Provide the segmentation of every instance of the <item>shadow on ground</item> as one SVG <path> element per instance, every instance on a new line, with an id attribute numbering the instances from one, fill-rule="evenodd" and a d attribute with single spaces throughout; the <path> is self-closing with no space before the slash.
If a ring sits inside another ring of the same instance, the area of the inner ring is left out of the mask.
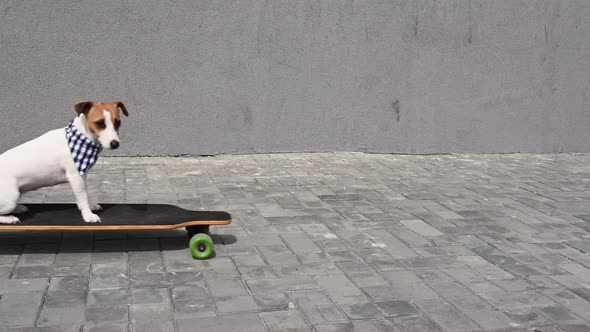
<path id="1" fill-rule="evenodd" d="M 149 231 L 123 232 L 119 231 L 105 232 L 86 232 L 82 231 L 62 232 L 33 231 L 25 232 L 11 232 L 7 231 L 0 233 L 0 255 L 19 255 L 24 253 L 33 254 L 115 252 L 163 251 L 188 249 L 190 239 L 185 230 L 174 230 L 170 231 Z M 234 235 L 226 234 L 216 234 L 213 230 L 210 235 L 216 246 L 222 245 L 230 246 L 238 242 Z"/>

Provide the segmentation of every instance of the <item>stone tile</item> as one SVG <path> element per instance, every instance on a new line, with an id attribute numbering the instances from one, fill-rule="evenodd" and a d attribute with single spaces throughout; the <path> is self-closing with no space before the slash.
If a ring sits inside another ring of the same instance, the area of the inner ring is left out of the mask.
<path id="1" fill-rule="evenodd" d="M 478 295 L 497 308 L 501 309 L 506 308 L 518 308 L 536 306 L 549 306 L 554 304 L 555 302 L 540 293 L 534 292 L 514 292 L 512 293 L 482 293 Z"/>
<path id="2" fill-rule="evenodd" d="M 37 322 L 39 326 L 65 325 L 80 324 L 85 321 L 84 312 L 84 306 L 77 306 L 75 307 L 51 308 L 44 308 L 41 312 Z"/>
<path id="3" fill-rule="evenodd" d="M 172 321 L 172 308 L 170 302 L 162 302 L 160 303 L 145 303 L 133 304 L 129 306 L 130 317 L 132 324 L 137 326 L 145 322 L 157 322 Z M 144 326 L 147 324 L 143 324 Z"/>
<path id="4" fill-rule="evenodd" d="M 89 280 L 87 276 L 66 276 L 64 277 L 57 277 L 51 278 L 48 289 L 50 291 L 58 291 L 81 292 L 86 292 L 89 287 Z"/>
<path id="5" fill-rule="evenodd" d="M 393 321 L 400 331 L 409 332 L 443 332 L 436 324 L 429 320 L 425 317 L 400 317 L 393 319 Z"/>
<path id="6" fill-rule="evenodd" d="M 315 278 L 319 285 L 326 290 L 330 297 L 338 304 L 342 304 L 363 302 L 367 300 L 366 296 L 348 279 L 343 275 L 323 275 L 315 277 Z"/>
<path id="7" fill-rule="evenodd" d="M 396 332 L 398 331 L 392 323 L 386 320 L 365 320 L 360 321 L 356 321 L 340 323 L 327 323 L 315 325 L 314 327 L 317 332 L 347 332 L 352 331 L 375 332 Z"/>
<path id="8" fill-rule="evenodd" d="M 84 306 L 85 304 L 87 294 L 84 292 L 78 292 L 56 291 L 48 291 L 45 295 L 43 306 L 46 308 L 56 308 L 67 307 Z"/>
<path id="9" fill-rule="evenodd" d="M 270 331 L 312 331 L 311 327 L 307 326 L 307 325 L 303 317 L 302 313 L 297 310 L 287 310 L 285 311 L 281 311 L 263 312 L 259 314 L 261 318 Z"/>
<path id="10" fill-rule="evenodd" d="M 34 278 L 30 279 L 0 279 L 0 294 L 10 294 L 27 293 L 39 291 L 43 291 L 47 288 L 48 280 L 47 278 Z M 50 290 L 53 290 L 50 286 Z"/>
<path id="11" fill-rule="evenodd" d="M 402 224 L 413 231 L 423 236 L 442 236 L 443 234 L 442 232 L 425 222 L 421 220 L 405 220 L 400 222 Z"/>
<path id="12" fill-rule="evenodd" d="M 271 293 L 278 293 L 288 291 L 292 291 L 314 289 L 318 289 L 319 287 L 318 283 L 310 276 L 302 276 L 298 277 L 292 277 L 272 279 L 258 279 L 245 281 L 252 294 Z"/>
<path id="13" fill-rule="evenodd" d="M 228 332 L 266 332 L 265 326 L 258 315 L 254 313 L 245 313 L 247 314 L 242 314 L 226 316 L 206 317 L 185 318 L 177 320 L 178 332 L 194 332 L 196 326 L 205 331 Z M 269 316 L 268 319 L 272 320 L 273 316 Z"/>
<path id="14" fill-rule="evenodd" d="M 127 324 L 110 324 L 106 323 L 108 324 L 86 325 L 84 326 L 82 331 L 85 332 L 127 332 L 128 328 Z"/>
<path id="15" fill-rule="evenodd" d="M 86 307 L 85 312 L 85 321 L 92 323 L 121 322 L 127 322 L 129 314 L 128 311 L 128 306 L 104 306 Z"/>
<path id="16" fill-rule="evenodd" d="M 222 280 L 224 279 L 209 279 L 207 281 L 208 287 L 213 297 L 224 297 L 233 296 L 248 295 L 246 288 L 242 280 L 238 279 Z"/>
<path id="17" fill-rule="evenodd" d="M 131 303 L 137 304 L 140 303 L 156 303 L 169 302 L 170 298 L 168 293 L 168 289 L 164 288 L 137 288 L 130 290 L 131 299 Z"/>
<path id="18" fill-rule="evenodd" d="M 107 289 L 103 290 L 92 290 L 88 293 L 88 297 L 87 304 L 90 306 L 99 306 L 122 305 L 126 305 L 131 303 L 131 299 L 130 297 L 129 290 L 125 289 Z"/>
<path id="19" fill-rule="evenodd" d="M 455 331 L 456 330 L 474 330 L 478 328 L 478 325 L 472 320 L 464 314 L 448 303 L 442 300 L 432 299 L 414 301 L 422 311 L 426 313 L 429 318 L 445 330 Z"/>
<path id="20" fill-rule="evenodd" d="M 40 308 L 43 297 L 43 292 L 29 292 L 27 293 L 14 293 L 2 295 L 0 303 L 0 326 L 4 327 L 13 326 L 33 326 Z"/>
<path id="21" fill-rule="evenodd" d="M 50 275 L 50 267 L 46 265 L 27 265 L 23 266 L 17 266 L 14 271 L 13 278 L 17 279 L 32 278 L 48 278 Z"/>
<path id="22" fill-rule="evenodd" d="M 247 295 L 241 296 L 219 297 L 214 298 L 215 303 L 217 310 L 220 314 L 228 314 L 244 312 L 255 312 L 260 311 L 263 307 L 259 307 L 252 297 L 253 296 Z"/>
<path id="23" fill-rule="evenodd" d="M 203 298 L 199 299 L 174 300 L 174 314 L 176 318 L 195 317 L 210 317 L 216 315 L 215 310 L 215 304 L 212 298 Z"/>

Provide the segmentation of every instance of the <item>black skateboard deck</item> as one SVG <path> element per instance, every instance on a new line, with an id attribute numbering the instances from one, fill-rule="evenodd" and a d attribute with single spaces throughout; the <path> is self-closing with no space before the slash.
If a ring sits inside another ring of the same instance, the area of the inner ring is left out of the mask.
<path id="1" fill-rule="evenodd" d="M 80 212 L 75 204 L 24 204 L 29 210 L 25 213 L 17 215 L 22 222 L 15 224 L 0 224 L 0 231 L 106 231 L 165 230 L 185 227 L 190 238 L 189 247 L 192 256 L 197 259 L 206 259 L 213 256 L 213 242 L 209 234 L 209 225 L 226 225 L 231 223 L 231 216 L 228 212 L 216 211 L 197 211 L 187 210 L 173 205 L 157 204 L 101 204 L 103 209 L 97 212 L 103 222 L 97 223 L 85 223 Z"/>
<path id="2" fill-rule="evenodd" d="M 195 226 L 224 225 L 231 223 L 231 216 L 228 212 L 216 211 L 199 211 L 187 210 L 176 206 L 163 204 L 101 204 L 103 209 L 96 212 L 101 218 L 102 222 L 98 223 L 85 223 L 80 212 L 75 204 L 24 204 L 29 211 L 18 216 L 22 222 L 15 224 L 0 224 L 0 230 L 55 231 L 90 231 L 113 230 L 161 230 Z"/>

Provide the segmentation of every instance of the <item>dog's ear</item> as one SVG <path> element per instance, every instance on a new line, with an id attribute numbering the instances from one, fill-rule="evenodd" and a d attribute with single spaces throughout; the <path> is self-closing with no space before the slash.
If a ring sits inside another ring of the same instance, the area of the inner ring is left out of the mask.
<path id="1" fill-rule="evenodd" d="M 87 102 L 82 102 L 75 105 L 75 110 L 78 115 L 83 114 L 87 114 L 92 107 L 94 103 L 90 101 L 85 101 Z"/>
<path id="2" fill-rule="evenodd" d="M 122 102 L 115 102 L 118 108 L 120 108 L 122 112 L 125 116 L 128 116 L 129 115 L 127 110 L 125 106 Z"/>

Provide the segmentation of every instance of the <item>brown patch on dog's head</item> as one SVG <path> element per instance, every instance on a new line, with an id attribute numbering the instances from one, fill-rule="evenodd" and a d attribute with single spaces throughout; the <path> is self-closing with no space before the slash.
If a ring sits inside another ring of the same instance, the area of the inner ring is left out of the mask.
<path id="1" fill-rule="evenodd" d="M 112 122 L 114 129 L 118 131 L 121 124 L 120 111 L 126 116 L 128 116 L 128 112 L 125 106 L 122 102 L 99 102 L 95 103 L 90 101 L 82 102 L 75 105 L 75 109 L 78 114 L 83 114 L 86 116 L 88 129 L 95 135 L 100 136 L 100 132 L 104 130 L 108 127 L 107 121 Z M 110 114 L 109 119 L 105 119 L 105 111 Z"/>

